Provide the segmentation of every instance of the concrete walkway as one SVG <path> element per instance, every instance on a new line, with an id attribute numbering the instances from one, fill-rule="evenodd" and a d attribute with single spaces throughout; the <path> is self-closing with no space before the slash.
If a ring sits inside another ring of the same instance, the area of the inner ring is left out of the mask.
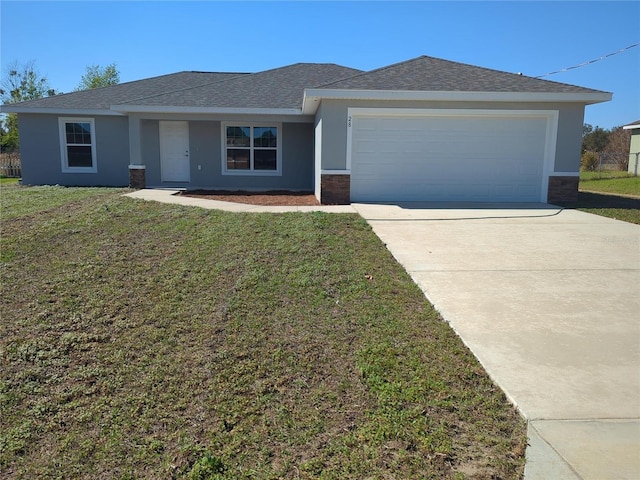
<path id="1" fill-rule="evenodd" d="M 221 210 L 233 212 L 274 213 L 323 211 L 337 213 L 356 213 L 355 209 L 350 205 L 343 205 L 329 206 L 325 205 L 311 206 L 263 206 L 228 202 L 176 195 L 179 190 L 171 189 L 142 189 L 125 194 L 125 196 L 146 200 L 155 201 L 166 203 L 200 207 L 200 208 Z"/>
<path id="2" fill-rule="evenodd" d="M 264 207 L 173 196 L 174 190 L 141 190 L 126 195 L 136 198 L 242 212 L 322 211 L 361 214 L 434 305 L 467 344 L 491 376 L 530 423 L 525 480 L 575 480 L 640 479 L 640 226 L 543 204 L 408 204 L 394 205 L 354 204 L 350 206 L 290 207 Z"/>

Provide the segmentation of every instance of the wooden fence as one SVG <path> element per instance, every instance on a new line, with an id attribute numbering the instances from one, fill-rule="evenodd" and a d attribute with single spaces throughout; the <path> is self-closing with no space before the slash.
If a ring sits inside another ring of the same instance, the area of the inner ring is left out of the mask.
<path id="1" fill-rule="evenodd" d="M 12 152 L 8 153 L 0 153 L 0 176 L 17 178 L 21 177 L 21 167 L 20 156 L 19 152 Z"/>

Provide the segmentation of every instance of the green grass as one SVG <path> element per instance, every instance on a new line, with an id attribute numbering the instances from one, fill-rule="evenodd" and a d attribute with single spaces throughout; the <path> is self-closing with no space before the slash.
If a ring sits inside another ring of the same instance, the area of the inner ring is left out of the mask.
<path id="1" fill-rule="evenodd" d="M 3 221 L 53 210 L 65 205 L 105 194 L 109 194 L 119 190 L 107 188 L 67 188 L 55 186 L 45 186 L 36 188 L 13 185 L 3 185 L 0 189 L 0 201 L 1 217 Z"/>
<path id="2" fill-rule="evenodd" d="M 8 177 L 0 176 L 0 185 L 11 185 L 16 184 L 18 183 L 20 179 L 18 178 L 12 178 Z"/>
<path id="3" fill-rule="evenodd" d="M 563 207 L 576 209 L 590 213 L 636 224 L 640 224 L 640 198 L 635 198 L 610 194 L 580 191 L 578 194 L 578 201 L 574 202 L 560 203 Z"/>
<path id="4" fill-rule="evenodd" d="M 607 171 L 601 173 L 606 174 L 611 178 L 599 178 L 599 172 L 581 172 L 579 188 L 578 201 L 564 204 L 568 208 L 573 208 L 583 211 L 632 223 L 640 224 L 640 177 L 631 176 L 626 172 Z"/>
<path id="5" fill-rule="evenodd" d="M 359 215 L 303 214 L 235 214 L 132 200 L 113 189 L 92 189 L 3 187 L 0 287 L 0 478 L 185 478 L 192 479 L 355 478 L 521 478 L 527 430 L 524 423 L 458 337 L 441 318 Z"/>
<path id="6" fill-rule="evenodd" d="M 603 193 L 612 193 L 616 194 L 640 196 L 640 176 L 636 176 L 622 175 L 617 178 L 599 178 L 593 175 L 585 175 L 585 173 L 598 173 L 596 172 L 583 172 L 581 176 L 579 188 L 584 191 Z M 626 172 L 616 172 L 624 174 Z"/>
<path id="7" fill-rule="evenodd" d="M 580 181 L 587 181 L 601 179 L 617 178 L 621 178 L 632 177 L 633 175 L 626 171 L 612 170 L 604 170 L 600 171 L 580 171 Z"/>

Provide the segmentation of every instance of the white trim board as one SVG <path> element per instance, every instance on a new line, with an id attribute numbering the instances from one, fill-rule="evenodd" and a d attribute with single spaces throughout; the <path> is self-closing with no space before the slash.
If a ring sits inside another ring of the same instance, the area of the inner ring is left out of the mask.
<path id="1" fill-rule="evenodd" d="M 175 106 L 137 105 L 116 104 L 111 106 L 111 111 L 126 113 L 156 113 L 160 114 L 164 113 L 185 114 L 225 114 L 229 115 L 233 114 L 240 115 L 301 115 L 301 109 L 297 108 L 238 108 L 216 107 Z"/>
<path id="2" fill-rule="evenodd" d="M 302 114 L 314 114 L 321 99 L 377 100 L 441 101 L 467 101 L 490 102 L 511 102 L 515 103 L 532 102 L 540 103 L 571 102 L 590 104 L 605 102 L 611 100 L 612 94 L 608 92 L 578 93 L 521 92 L 486 92 L 480 91 L 476 92 L 456 91 L 413 91 L 379 90 L 323 89 L 310 89 L 305 89 L 302 108 Z"/>
<path id="3" fill-rule="evenodd" d="M 23 107 L 8 105 L 4 105 L 0 107 L 0 112 L 5 113 L 45 114 L 56 115 L 69 115 L 92 116 L 124 116 L 124 114 L 107 109 L 102 109 L 56 108 L 43 108 Z"/>

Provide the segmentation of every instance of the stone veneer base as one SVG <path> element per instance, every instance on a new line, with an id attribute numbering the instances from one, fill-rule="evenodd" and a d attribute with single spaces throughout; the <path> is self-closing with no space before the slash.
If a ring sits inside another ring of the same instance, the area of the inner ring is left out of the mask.
<path id="1" fill-rule="evenodd" d="M 579 176 L 549 176 L 547 203 L 564 202 L 576 202 L 578 199 L 578 192 Z"/>
<path id="2" fill-rule="evenodd" d="M 321 189 L 320 200 L 321 204 L 328 205 L 346 205 L 351 203 L 350 198 L 350 174 L 321 174 Z"/>
<path id="3" fill-rule="evenodd" d="M 146 170 L 144 165 L 133 165 L 129 167 L 129 188 L 136 189 L 142 189 L 146 188 Z"/>

